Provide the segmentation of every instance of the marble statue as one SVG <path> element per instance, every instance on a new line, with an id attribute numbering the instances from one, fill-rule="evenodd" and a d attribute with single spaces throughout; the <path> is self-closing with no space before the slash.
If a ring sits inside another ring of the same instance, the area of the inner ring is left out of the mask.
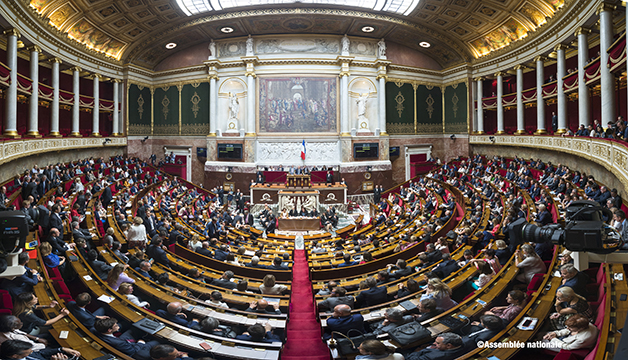
<path id="1" fill-rule="evenodd" d="M 208 47 L 209 51 L 210 51 L 210 55 L 208 59 L 215 59 L 217 56 L 216 48 L 216 44 L 213 39 L 212 39 Z"/>
<path id="2" fill-rule="evenodd" d="M 237 117 L 239 110 L 239 102 L 236 95 L 230 92 L 229 95 L 229 121 L 238 119 L 237 118 Z"/>
<path id="3" fill-rule="evenodd" d="M 350 55 L 349 54 L 350 41 L 347 35 L 345 34 L 341 41 L 342 49 L 341 51 L 341 55 L 346 56 Z"/>
<path id="4" fill-rule="evenodd" d="M 386 59 L 386 46 L 384 38 L 383 38 L 377 43 L 378 47 L 378 58 L 382 59 Z"/>
<path id="5" fill-rule="evenodd" d="M 253 46 L 254 45 L 252 36 L 250 35 L 249 35 L 247 40 L 246 41 L 246 56 L 252 56 L 254 55 Z"/>
<path id="6" fill-rule="evenodd" d="M 358 119 L 361 120 L 367 118 L 365 117 L 366 109 L 366 104 L 369 94 L 370 93 L 362 93 L 358 98 L 356 101 L 357 102 L 358 110 Z"/>

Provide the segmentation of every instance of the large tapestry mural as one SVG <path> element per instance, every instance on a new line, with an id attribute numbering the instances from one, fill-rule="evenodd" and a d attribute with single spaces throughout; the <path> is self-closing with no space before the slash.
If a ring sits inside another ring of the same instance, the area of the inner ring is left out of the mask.
<path id="1" fill-rule="evenodd" d="M 259 94 L 258 111 L 259 127 L 258 132 L 265 133 L 338 133 L 337 77 L 259 77 Z"/>

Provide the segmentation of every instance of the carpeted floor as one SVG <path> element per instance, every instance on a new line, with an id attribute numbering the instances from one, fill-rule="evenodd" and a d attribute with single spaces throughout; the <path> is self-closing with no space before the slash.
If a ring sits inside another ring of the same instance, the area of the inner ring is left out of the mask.
<path id="1" fill-rule="evenodd" d="M 328 348 L 321 338 L 321 327 L 319 322 L 312 291 L 312 286 L 309 276 L 309 269 L 304 250 L 295 250 L 294 256 L 292 290 L 289 314 L 289 320 L 286 331 L 286 343 L 283 350 L 281 360 L 329 360 L 331 356 Z"/>

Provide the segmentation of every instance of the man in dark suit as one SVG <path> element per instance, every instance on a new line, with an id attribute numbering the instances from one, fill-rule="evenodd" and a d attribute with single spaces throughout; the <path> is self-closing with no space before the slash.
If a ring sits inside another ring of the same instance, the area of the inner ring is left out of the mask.
<path id="1" fill-rule="evenodd" d="M 253 313 L 264 314 L 271 314 L 280 315 L 281 313 L 279 303 L 278 301 L 272 303 L 273 311 L 266 310 L 270 303 L 265 299 L 260 299 L 252 302 L 248 305 L 250 306 L 244 311 Z"/>
<path id="2" fill-rule="evenodd" d="M 542 205 L 538 205 L 538 212 L 537 216 L 535 220 L 539 225 L 540 226 L 544 226 L 549 224 L 553 222 L 551 213 L 548 211 L 545 205 L 541 204 Z"/>
<path id="3" fill-rule="evenodd" d="M 141 275 L 148 278 L 148 279 L 153 280 L 153 279 L 150 273 L 151 269 L 151 263 L 147 261 L 142 261 L 139 266 L 134 269 Z"/>
<path id="4" fill-rule="evenodd" d="M 430 298 L 427 298 L 420 301 L 418 307 L 419 314 L 413 315 L 416 321 L 420 323 L 427 320 L 431 319 L 435 317 L 441 313 L 437 308 L 437 304 L 435 300 Z"/>
<path id="5" fill-rule="evenodd" d="M 386 287 L 377 287 L 377 279 L 374 277 L 369 277 L 366 281 L 366 285 L 370 288 L 361 292 L 356 298 L 356 307 L 359 308 L 367 307 L 377 305 L 387 301 L 387 292 Z"/>
<path id="6" fill-rule="evenodd" d="M 71 223 L 72 227 L 72 232 L 73 238 L 75 241 L 80 238 L 84 239 L 88 241 L 92 239 L 92 234 L 86 229 L 81 229 L 79 228 L 79 224 L 76 220 Z"/>
<path id="7" fill-rule="evenodd" d="M 93 327 L 97 319 L 108 319 L 109 317 L 105 315 L 105 310 L 102 306 L 93 312 L 85 308 L 91 303 L 91 297 L 89 293 L 81 293 L 75 297 L 75 301 L 68 302 L 67 305 L 68 310 L 76 317 L 79 322 L 86 326 L 88 329 Z"/>
<path id="8" fill-rule="evenodd" d="M 330 171 L 327 171 L 326 178 L 326 182 L 328 185 L 328 186 L 332 184 L 333 184 L 334 180 L 333 181 L 333 176 Z"/>
<path id="9" fill-rule="evenodd" d="M 465 349 L 471 351 L 477 347 L 478 341 L 488 341 L 500 332 L 504 327 L 502 319 L 495 315 L 487 315 L 489 314 L 481 316 L 480 323 L 472 326 L 469 335 L 462 337 Z"/>
<path id="10" fill-rule="evenodd" d="M 405 276 L 407 276 L 413 273 L 413 271 L 412 267 L 408 267 L 404 259 L 398 259 L 395 265 L 391 265 L 388 267 L 388 271 L 390 275 L 390 279 L 399 279 Z"/>
<path id="11" fill-rule="evenodd" d="M 276 257 L 273 259 L 273 263 L 272 265 L 267 267 L 268 269 L 275 270 L 289 270 L 289 267 L 286 265 L 282 265 L 282 258 L 278 257 Z"/>
<path id="12" fill-rule="evenodd" d="M 323 312 L 332 310 L 338 305 L 345 304 L 352 308 L 354 307 L 355 298 L 352 296 L 346 296 L 346 289 L 343 287 L 334 287 L 331 292 L 331 296 L 317 304 L 319 311 Z"/>
<path id="13" fill-rule="evenodd" d="M 54 228 L 51 228 L 48 237 L 48 241 L 53 249 L 53 253 L 61 256 L 65 256 L 65 252 L 68 248 L 67 244 L 63 241 L 63 237 L 58 229 Z"/>
<path id="14" fill-rule="evenodd" d="M 560 271 L 562 279 L 563 279 L 559 289 L 563 287 L 570 287 L 577 294 L 585 298 L 589 295 L 586 287 L 590 280 L 588 276 L 584 273 L 580 272 L 571 264 L 566 264 L 560 267 Z"/>
<path id="15" fill-rule="evenodd" d="M 338 332 L 346 335 L 351 330 L 356 330 L 362 333 L 365 333 L 364 324 L 364 319 L 362 315 L 358 313 L 354 314 L 351 314 L 351 306 L 344 304 L 334 306 L 334 311 L 331 317 L 327 319 L 327 327 L 326 332 L 323 337 L 327 339 L 331 338 L 331 332 Z"/>
<path id="16" fill-rule="evenodd" d="M 439 278 L 443 279 L 449 276 L 450 274 L 459 269 L 457 262 L 451 258 L 450 254 L 442 254 L 442 261 L 433 271 Z"/>
<path id="17" fill-rule="evenodd" d="M 170 262 L 165 251 L 162 247 L 163 241 L 161 236 L 156 236 L 151 242 L 151 243 L 147 248 L 146 252 L 149 257 L 153 259 L 158 263 L 170 268 Z"/>
<path id="18" fill-rule="evenodd" d="M 204 241 L 203 243 L 202 241 L 202 246 L 197 248 L 196 251 L 198 253 L 205 256 L 209 257 L 213 257 L 213 255 L 211 251 L 209 249 L 210 244 L 208 241 Z"/>
<path id="19" fill-rule="evenodd" d="M 215 251 L 214 258 L 219 261 L 225 261 L 229 252 L 226 244 L 221 244 L 219 249 L 216 249 Z"/>
<path id="20" fill-rule="evenodd" d="M 26 266 L 30 259 L 28 253 L 23 252 L 18 255 L 18 265 L 24 266 L 25 271 L 22 275 L 18 276 L 11 280 L 5 279 L 0 284 L 0 288 L 8 291 L 13 298 L 17 297 L 20 294 L 26 292 L 32 292 L 34 287 L 38 282 L 43 280 L 37 271 L 29 268 Z"/>
<path id="21" fill-rule="evenodd" d="M 252 214 L 250 213 L 248 209 L 245 209 L 244 214 L 244 221 L 246 225 L 253 226 L 254 222 L 254 218 Z"/>
<path id="22" fill-rule="evenodd" d="M 98 319 L 95 323 L 94 327 L 95 333 L 99 338 L 116 349 L 133 358 L 139 360 L 151 360 L 150 353 L 150 349 L 154 346 L 159 345 L 159 342 L 154 340 L 147 343 L 143 340 L 136 340 L 131 330 L 129 330 L 117 337 L 113 334 L 121 330 L 116 319 L 109 318 L 107 319 Z"/>
<path id="23" fill-rule="evenodd" d="M 228 270 L 223 273 L 223 274 L 220 279 L 215 279 L 210 283 L 213 285 L 217 286 L 231 290 L 235 289 L 238 285 L 230 280 L 234 275 L 233 271 Z"/>
<path id="24" fill-rule="evenodd" d="M 112 268 L 112 266 L 105 262 L 98 259 L 98 251 L 94 249 L 88 251 L 88 259 L 91 263 L 92 268 L 98 277 L 103 280 L 107 279 L 109 273 Z"/>
<path id="25" fill-rule="evenodd" d="M 198 325 L 199 322 L 197 318 L 190 321 L 187 320 L 187 315 L 182 312 L 183 307 L 181 302 L 172 302 L 167 305 L 167 310 L 160 309 L 156 311 L 156 315 L 173 322 L 186 327 L 190 328 L 193 326 Z"/>
<path id="26" fill-rule="evenodd" d="M 442 333 L 437 336 L 432 346 L 419 351 L 411 353 L 405 357 L 408 360 L 452 360 L 460 356 L 464 355 L 467 351 L 464 346 L 462 339 L 459 335 L 452 333 Z"/>
<path id="27" fill-rule="evenodd" d="M 41 196 L 45 195 L 50 189 L 51 188 L 50 181 L 49 181 L 47 176 L 45 175 L 44 174 L 41 178 L 41 180 L 38 185 L 37 190 L 38 194 L 41 194 Z"/>
<path id="28" fill-rule="evenodd" d="M 105 186 L 105 188 L 102 193 L 101 196 L 101 200 L 103 207 L 105 207 L 106 208 L 108 206 L 112 199 L 112 195 L 111 186 Z"/>

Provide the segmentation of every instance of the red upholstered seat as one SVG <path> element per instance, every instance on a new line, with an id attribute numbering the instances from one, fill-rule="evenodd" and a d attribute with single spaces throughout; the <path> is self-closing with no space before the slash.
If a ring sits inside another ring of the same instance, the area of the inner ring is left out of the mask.
<path id="1" fill-rule="evenodd" d="M 13 307 L 12 303 L 12 299 L 8 291 L 4 290 L 0 290 L 0 308 L 9 310 L 9 314 L 10 314 Z"/>

